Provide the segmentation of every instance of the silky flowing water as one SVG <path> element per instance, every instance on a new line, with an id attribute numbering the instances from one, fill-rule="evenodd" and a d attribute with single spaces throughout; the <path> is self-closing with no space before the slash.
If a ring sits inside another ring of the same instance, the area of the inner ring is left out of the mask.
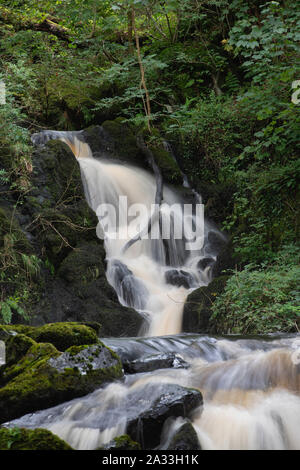
<path id="1" fill-rule="evenodd" d="M 198 437 L 202 449 L 300 449 L 300 390 L 299 341 L 296 335 L 272 335 L 260 338 L 214 337 L 181 333 L 182 313 L 187 295 L 194 289 L 211 282 L 211 266 L 217 255 L 210 235 L 223 237 L 209 222 L 205 221 L 202 246 L 196 250 L 186 250 L 186 239 L 181 240 L 156 238 L 139 240 L 124 251 L 124 246 L 137 233 L 136 224 L 132 233 L 128 233 L 128 219 L 119 200 L 126 195 L 128 206 L 141 203 L 149 209 L 155 198 L 156 184 L 154 177 L 144 170 L 108 160 L 105 155 L 95 159 L 81 132 L 68 133 L 48 131 L 32 137 L 37 145 L 54 138 L 62 140 L 69 145 L 78 160 L 87 202 L 96 213 L 100 204 L 107 203 L 119 208 L 117 232 L 125 236 L 116 237 L 106 229 L 104 240 L 107 257 L 107 278 L 116 291 L 122 304 L 135 308 L 145 319 L 143 330 L 138 338 L 103 338 L 103 342 L 118 353 L 123 360 L 131 361 L 165 353 L 175 353 L 180 360 L 186 361 L 188 367 L 161 369 L 151 372 L 125 375 L 123 379 L 112 383 L 82 398 L 14 420 L 9 424 L 32 428 L 41 427 L 47 428 L 68 442 L 75 449 L 97 449 L 125 432 L 131 416 L 144 410 L 160 396 L 166 383 L 199 389 L 203 393 L 204 405 L 194 410 L 190 418 Z M 186 217 L 182 209 L 182 202 L 172 188 L 164 187 L 164 200 L 166 207 L 179 203 L 173 216 L 186 225 L 185 234 L 192 235 L 198 214 Z M 184 421 L 184 417 L 166 421 L 161 437 L 159 449 L 166 449 L 174 433 Z M 177 286 L 167 282 L 169 272 L 182 272 L 187 284 Z M 103 217 L 99 215 L 98 237 L 103 235 Z M 146 217 L 139 222 L 142 228 L 147 222 Z"/>

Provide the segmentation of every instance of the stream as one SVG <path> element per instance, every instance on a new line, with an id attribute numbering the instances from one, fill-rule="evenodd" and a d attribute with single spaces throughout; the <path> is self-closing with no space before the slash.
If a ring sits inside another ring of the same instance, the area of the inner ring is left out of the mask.
<path id="1" fill-rule="evenodd" d="M 224 236 L 208 221 L 203 218 L 201 211 L 186 212 L 184 204 L 172 187 L 164 187 L 163 205 L 157 218 L 153 217 L 151 236 L 145 231 L 150 215 L 157 215 L 150 207 L 155 198 L 156 183 L 154 176 L 145 170 L 110 161 L 103 155 L 99 158 L 94 158 L 80 131 L 74 132 L 45 131 L 33 136 L 33 143 L 43 145 L 50 139 L 60 139 L 70 146 L 79 163 L 87 202 L 99 217 L 97 236 L 103 239 L 107 257 L 107 279 L 117 292 L 120 302 L 137 310 L 144 317 L 144 325 L 138 338 L 100 338 L 103 342 L 120 356 L 125 370 L 124 378 L 109 384 L 86 396 L 55 407 L 24 416 L 8 424 L 30 428 L 42 427 L 50 430 L 66 441 L 75 449 L 88 450 L 99 448 L 126 432 L 129 423 L 146 410 L 151 409 L 162 394 L 166 394 L 170 385 L 200 390 L 203 396 L 203 404 L 195 407 L 189 415 L 202 449 L 300 449 L 300 390 L 299 341 L 297 335 L 273 335 L 253 337 L 226 336 L 220 337 L 181 333 L 183 307 L 188 294 L 198 287 L 208 285 L 212 278 L 211 268 L 217 257 L 216 238 L 224 240 Z M 156 449 L 167 449 L 172 437 L 187 418 L 179 417 L 166 419 Z M 161 223 L 167 227 L 171 225 L 168 236 L 162 236 Z M 175 237 L 177 227 L 183 227 L 183 236 Z M 124 249 L 134 237 L 138 238 L 128 249 Z"/>

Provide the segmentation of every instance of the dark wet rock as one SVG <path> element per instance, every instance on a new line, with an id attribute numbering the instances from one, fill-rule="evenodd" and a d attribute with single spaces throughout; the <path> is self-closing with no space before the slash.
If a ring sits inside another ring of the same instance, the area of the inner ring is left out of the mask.
<path id="1" fill-rule="evenodd" d="M 166 450 L 201 450 L 201 448 L 197 434 L 195 430 L 190 421 L 185 422 L 175 433 L 172 437 L 170 442 Z"/>
<path id="2" fill-rule="evenodd" d="M 38 285 L 32 293 L 30 305 L 26 305 L 26 312 L 30 318 L 29 323 L 36 326 L 56 322 L 95 322 L 102 323 L 102 336 L 136 336 L 140 330 L 144 320 L 137 312 L 120 304 L 116 293 L 106 279 L 105 252 L 102 241 L 97 238 L 96 232 L 97 218 L 86 202 L 78 162 L 66 144 L 55 139 L 40 147 L 35 148 L 32 158 L 33 162 L 32 187 L 12 224 L 18 240 L 16 246 L 20 253 L 33 254 L 41 260 Z M 9 204 L 7 208 L 0 208 L 0 219 L 5 235 L 11 224 L 13 209 Z M 0 228 L 0 246 L 2 233 Z"/>
<path id="3" fill-rule="evenodd" d="M 44 146 L 35 149 L 32 157 L 34 168 L 32 179 L 32 188 L 26 199 L 24 208 L 31 218 L 29 226 L 31 235 L 36 238 L 36 247 L 43 251 L 50 263 L 56 268 L 61 262 L 76 246 L 79 242 L 95 240 L 95 233 L 97 222 L 97 217 L 89 207 L 85 200 L 79 165 L 72 152 L 67 145 L 62 142 L 54 140 L 49 142 Z"/>
<path id="4" fill-rule="evenodd" d="M 169 284 L 179 287 L 184 287 L 187 289 L 191 288 L 196 286 L 196 282 L 193 276 L 189 273 L 183 270 L 176 269 L 172 269 L 167 271 L 166 270 L 165 276 L 166 282 Z"/>
<path id="5" fill-rule="evenodd" d="M 18 451 L 29 450 L 38 450 L 42 451 L 57 450 L 72 450 L 72 448 L 65 442 L 51 432 L 45 429 L 35 429 L 33 430 L 21 428 L 0 428 L 0 450 L 14 450 Z"/>
<path id="6" fill-rule="evenodd" d="M 127 305 L 134 306 L 137 310 L 141 310 L 145 308 L 149 294 L 146 288 L 142 282 L 134 276 L 131 270 L 119 260 L 113 260 L 109 262 L 109 267 L 108 267 L 110 278 L 114 286 L 116 286 L 116 290 L 118 295 Z"/>
<path id="7" fill-rule="evenodd" d="M 223 275 L 212 280 L 212 282 L 207 286 L 201 287 L 195 290 L 188 296 L 184 307 L 182 327 L 182 332 L 199 333 L 206 333 L 211 332 L 210 318 L 212 314 L 212 310 L 211 309 L 214 301 L 218 295 L 222 293 L 224 289 L 229 276 Z"/>
<path id="8" fill-rule="evenodd" d="M 104 157 L 140 167 L 152 171 L 148 164 L 146 157 L 137 145 L 136 134 L 136 130 L 121 118 L 104 121 L 101 126 L 92 126 L 84 130 L 83 135 L 87 142 L 90 146 L 95 156 Z M 167 151 L 163 145 L 150 147 L 156 162 L 160 168 L 165 181 L 171 183 L 182 184 L 183 178 L 177 163 L 170 152 Z"/>
<path id="9" fill-rule="evenodd" d="M 0 370 L 0 422 L 4 422 L 38 410 L 54 406 L 65 401 L 88 394 L 111 380 L 122 377 L 123 373 L 122 365 L 118 356 L 99 341 L 95 345 L 79 346 L 73 346 L 61 354 L 51 343 L 37 343 L 33 341 L 26 353 L 16 363 L 3 365 Z"/>
<path id="10" fill-rule="evenodd" d="M 195 188 L 201 195 L 203 202 L 205 205 L 205 214 L 209 219 L 214 221 L 217 225 L 221 225 L 228 216 L 232 214 L 233 208 L 233 195 L 236 189 L 234 181 L 229 181 L 222 183 L 219 182 L 215 183 L 205 182 L 203 178 L 195 178 L 193 172 L 193 167 L 190 171 L 186 171 L 191 180 Z"/>
<path id="11" fill-rule="evenodd" d="M 214 258 L 210 257 L 207 257 L 203 258 L 198 262 L 197 267 L 200 271 L 203 271 L 207 269 L 208 268 L 212 268 L 210 267 L 214 266 L 216 260 Z"/>
<path id="12" fill-rule="evenodd" d="M 160 354 L 149 356 L 131 361 L 127 361 L 123 362 L 124 372 L 132 374 L 137 373 L 154 371 L 154 370 L 166 368 L 186 368 L 190 366 L 180 355 L 173 353 L 167 353 L 165 354 Z"/>
<path id="13" fill-rule="evenodd" d="M 48 362 L 50 366 L 57 370 L 58 372 L 63 373 L 70 369 L 77 369 L 81 375 L 85 375 L 90 372 L 94 371 L 98 371 L 108 367 L 111 368 L 116 367 L 120 369 L 120 364 L 118 356 L 107 348 L 102 343 L 88 346 L 74 346 L 70 348 L 58 357 L 50 358 Z M 105 376 L 105 371 L 102 372 Z M 109 371 L 107 375 L 109 376 Z"/>
<path id="14" fill-rule="evenodd" d="M 171 417 L 187 417 L 197 407 L 201 406 L 203 402 L 201 393 L 198 390 L 185 388 L 174 384 L 164 384 L 161 388 L 161 394 L 153 401 L 149 402 L 149 407 L 136 416 L 131 416 L 127 425 L 127 432 L 133 440 L 139 442 L 144 449 L 152 449 L 159 445 L 160 441 L 161 433 L 164 424 L 167 419 Z"/>
<path id="15" fill-rule="evenodd" d="M 75 250 L 69 253 L 61 263 L 55 276 L 50 276 L 45 292 L 35 310 L 36 314 L 33 322 L 37 325 L 50 322 L 97 322 L 101 324 L 101 336 L 136 336 L 140 330 L 144 320 L 135 310 L 122 306 L 119 301 L 116 293 L 107 280 L 105 268 L 105 251 L 102 245 L 96 242 L 79 244 Z"/>
<path id="16" fill-rule="evenodd" d="M 212 269 L 212 273 L 213 277 L 218 277 L 231 271 L 237 268 L 242 266 L 242 263 L 238 254 L 235 254 L 232 240 L 230 239 L 224 246 L 220 246 L 217 258 L 215 263 Z"/>

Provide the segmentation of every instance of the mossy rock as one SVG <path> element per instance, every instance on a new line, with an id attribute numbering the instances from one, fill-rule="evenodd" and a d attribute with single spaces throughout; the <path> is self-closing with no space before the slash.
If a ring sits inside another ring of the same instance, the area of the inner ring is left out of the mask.
<path id="1" fill-rule="evenodd" d="M 196 431 L 195 430 L 190 421 L 185 422 L 175 433 L 172 438 L 168 446 L 167 450 L 201 450 L 201 448 Z"/>
<path id="2" fill-rule="evenodd" d="M 180 170 L 176 161 L 173 157 L 169 152 L 162 148 L 156 148 L 158 147 L 152 148 L 150 147 L 153 154 L 155 160 L 161 171 L 164 181 L 175 184 L 182 184 L 183 178 Z"/>
<path id="3" fill-rule="evenodd" d="M 58 273 L 59 277 L 65 280 L 70 284 L 87 284 L 95 280 L 100 277 L 106 277 L 105 273 L 105 269 L 103 261 L 105 257 L 105 251 L 102 245 L 98 244 L 97 241 L 86 244 L 79 245 L 77 249 L 73 251 L 64 259 L 59 268 Z"/>
<path id="4" fill-rule="evenodd" d="M 45 429 L 40 429 L 38 428 L 33 430 L 21 428 L 0 428 L 0 450 L 72 450 L 72 448 L 65 442 L 51 432 Z"/>
<path id="5" fill-rule="evenodd" d="M 114 120 L 108 120 L 103 122 L 101 128 L 98 126 L 92 126 L 84 131 L 85 137 L 95 155 L 99 154 L 117 160 L 143 168 L 149 171 L 152 171 L 148 164 L 147 159 L 137 144 L 136 135 L 139 130 L 125 122 L 123 118 L 120 117 Z M 151 145 L 150 148 L 157 164 L 160 168 L 164 180 L 169 183 L 182 184 L 182 175 L 177 163 L 171 154 L 161 146 L 160 147 Z M 161 139 L 158 132 L 157 138 Z"/>
<path id="6" fill-rule="evenodd" d="M 93 344 L 98 342 L 98 336 L 96 331 L 91 327 L 73 322 L 59 322 L 57 323 L 52 323 L 33 329 L 30 336 L 38 342 L 45 342 L 53 344 L 59 351 L 64 351 L 72 346 L 76 346 Z M 101 328 L 99 324 L 99 329 Z"/>
<path id="7" fill-rule="evenodd" d="M 10 335 L 6 343 L 6 364 L 13 364 L 18 362 L 27 352 L 35 343 L 31 338 L 23 334 L 18 334 L 14 335 Z"/>
<path id="8" fill-rule="evenodd" d="M 50 194 L 55 201 L 61 200 L 62 201 L 71 198 L 76 198 L 77 196 L 82 194 L 82 186 L 79 165 L 72 151 L 66 144 L 61 141 L 56 140 L 52 140 L 47 142 L 46 146 L 38 149 L 35 152 L 33 160 L 35 164 L 35 184 L 43 183 Z"/>
<path id="9" fill-rule="evenodd" d="M 32 178 L 33 188 L 26 198 L 25 209 L 35 221 L 31 228 L 32 233 L 37 239 L 45 255 L 56 268 L 69 252 L 81 241 L 95 239 L 95 232 L 98 219 L 85 200 L 79 165 L 75 157 L 69 147 L 61 141 L 54 140 L 48 142 L 44 147 L 36 149 L 33 156 L 34 171 Z"/>
<path id="10" fill-rule="evenodd" d="M 96 345 L 73 346 L 64 352 L 60 352 L 50 343 L 34 343 L 23 357 L 15 364 L 2 366 L 0 380 L 0 422 L 5 422 L 35 411 L 57 405 L 65 401 L 88 394 L 108 382 L 122 377 L 123 373 L 122 365 L 118 356 L 99 341 Z"/>
<path id="11" fill-rule="evenodd" d="M 0 325 L 0 340 L 6 342 L 10 337 L 10 333 L 8 329 L 7 330 L 7 325 Z"/>
<path id="12" fill-rule="evenodd" d="M 16 334 L 14 333 L 23 334 L 27 336 L 31 336 L 30 335 L 32 331 L 32 327 L 28 325 L 20 324 L 13 324 L 15 325 L 9 324 L 2 325 L 4 324 L 0 325 L 0 339 L 5 341 L 9 339 L 11 335 L 12 335 Z"/>
<path id="13" fill-rule="evenodd" d="M 118 118 L 112 121 L 106 121 L 102 123 L 102 127 L 107 134 L 111 142 L 111 146 L 112 154 L 118 159 L 127 163 L 135 164 L 139 166 L 145 166 L 146 164 L 145 159 L 139 148 L 137 146 L 136 140 L 136 136 L 131 127 L 127 124 L 122 122 L 122 118 Z"/>
<path id="14" fill-rule="evenodd" d="M 23 325 L 0 325 L 0 338 L 2 331 L 7 350 L 7 358 L 9 362 L 17 362 L 27 351 L 34 341 L 41 343 L 51 343 L 60 351 L 64 351 L 70 347 L 98 343 L 98 335 L 101 330 L 101 325 L 96 322 L 89 322 L 85 323 L 75 322 L 58 322 L 56 323 L 51 323 L 38 327 Z"/>
<path id="15" fill-rule="evenodd" d="M 46 252 L 47 258 L 52 262 L 55 267 L 58 267 L 65 257 L 77 247 L 77 245 L 86 241 L 92 241 L 96 239 L 96 230 L 97 220 L 95 215 L 88 207 L 84 200 L 74 206 L 61 207 L 60 209 L 48 208 L 42 209 L 39 215 L 39 223 L 40 227 L 39 240 L 43 244 L 43 248 Z"/>
<path id="16" fill-rule="evenodd" d="M 209 333 L 209 321 L 212 313 L 211 308 L 216 297 L 222 293 L 229 277 L 228 275 L 222 275 L 212 280 L 208 286 L 201 287 L 193 291 L 188 297 L 184 307 L 182 329 L 183 332 L 198 333 Z"/>
<path id="17" fill-rule="evenodd" d="M 130 436 L 126 434 L 114 438 L 111 442 L 110 442 L 98 450 L 114 450 L 141 450 L 141 447 L 139 443 L 132 440 Z"/>

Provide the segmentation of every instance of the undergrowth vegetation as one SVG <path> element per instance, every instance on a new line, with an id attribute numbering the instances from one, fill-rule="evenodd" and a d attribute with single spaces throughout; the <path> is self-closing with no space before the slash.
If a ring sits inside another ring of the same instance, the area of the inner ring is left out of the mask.
<path id="1" fill-rule="evenodd" d="M 30 190 L 32 168 L 30 134 L 45 128 L 66 130 L 77 129 L 120 117 L 140 129 L 150 129 L 149 141 L 162 136 L 170 142 L 181 167 L 194 187 L 201 192 L 203 185 L 219 188 L 228 188 L 219 211 L 222 228 L 231 236 L 238 268 L 229 279 L 225 292 L 217 300 L 214 307 L 214 322 L 220 325 L 220 331 L 243 332 L 295 331 L 299 326 L 297 283 L 299 284 L 298 242 L 299 238 L 299 183 L 300 179 L 299 142 L 300 107 L 297 91 L 299 72 L 299 12 L 292 1 L 232 0 L 199 1 L 195 0 L 125 0 L 101 1 L 91 0 L 43 1 L 3 0 L 0 7 L 0 79 L 6 83 L 6 104 L 0 104 L 0 143 L 1 161 L 0 180 L 2 199 L 19 206 Z M 28 247 L 20 246 L 19 231 L 9 230 L 1 235 L 1 283 L 2 287 L 0 315 L 4 321 L 10 321 L 13 311 L 22 313 L 41 262 Z M 141 81 L 141 64 L 145 75 Z M 16 288 L 8 288 L 13 282 Z"/>

